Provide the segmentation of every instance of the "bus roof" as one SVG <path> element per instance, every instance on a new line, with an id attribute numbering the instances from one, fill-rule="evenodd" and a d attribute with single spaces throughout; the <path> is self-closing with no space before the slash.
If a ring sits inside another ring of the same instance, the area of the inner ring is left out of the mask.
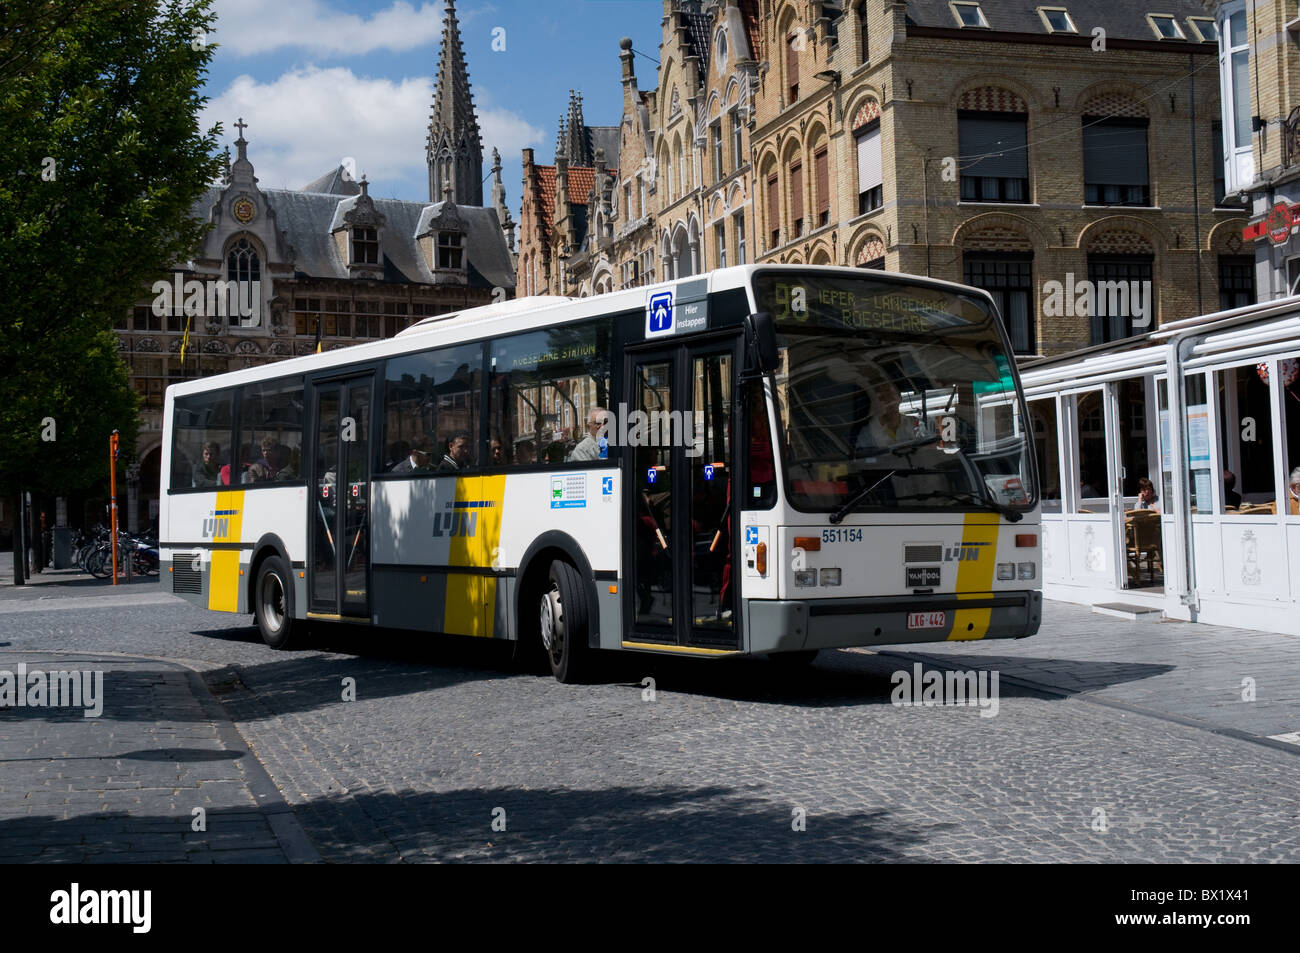
<path id="1" fill-rule="evenodd" d="M 570 323 L 602 315 L 644 309 L 651 294 L 706 282 L 708 293 L 749 287 L 752 274 L 765 271 L 806 272 L 812 270 L 909 285 L 923 285 L 945 291 L 985 294 L 963 285 L 934 278 L 842 266 L 791 264 L 748 264 L 589 297 L 529 296 L 425 318 L 391 338 L 344 347 L 170 385 L 166 397 L 182 396 L 269 379 L 310 374 L 335 367 L 381 359 L 431 347 Z"/>

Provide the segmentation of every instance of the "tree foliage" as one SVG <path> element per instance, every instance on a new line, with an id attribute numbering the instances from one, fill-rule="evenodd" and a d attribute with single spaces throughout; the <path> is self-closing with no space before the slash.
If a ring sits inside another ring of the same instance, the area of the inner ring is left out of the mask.
<path id="1" fill-rule="evenodd" d="M 90 0 L 75 3 L 8 0 L 0 4 L 0 290 L 0 492 L 37 488 L 54 492 L 74 489 L 104 472 L 109 432 L 120 429 L 124 457 L 133 447 L 138 409 L 111 328 L 163 271 L 192 255 L 206 225 L 190 216 L 193 205 L 223 166 L 216 148 L 220 127 L 200 131 L 201 88 L 215 47 L 205 42 L 216 21 L 208 0 L 187 3 Z"/>

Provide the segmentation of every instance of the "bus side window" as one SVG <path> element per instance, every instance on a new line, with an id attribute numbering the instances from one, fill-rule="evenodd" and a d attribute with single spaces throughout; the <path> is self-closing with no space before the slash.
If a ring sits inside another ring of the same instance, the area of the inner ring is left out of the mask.
<path id="1" fill-rule="evenodd" d="M 232 445 L 232 418 L 233 390 L 224 390 L 176 400 L 173 411 L 174 419 L 170 488 L 184 488 L 222 485 L 224 475 L 228 481 L 230 456 Z"/>
<path id="2" fill-rule="evenodd" d="M 609 318 L 521 334 L 493 342 L 491 350 L 491 372 L 489 434 L 500 441 L 500 462 L 494 465 L 509 467 L 566 464 L 586 434 L 585 423 L 593 412 L 608 407 L 610 382 Z"/>
<path id="3" fill-rule="evenodd" d="M 748 437 L 747 488 L 742 505 L 743 509 L 769 509 L 776 504 L 776 474 L 769 421 L 762 383 L 758 381 L 750 381 L 746 386 L 746 400 Z"/>

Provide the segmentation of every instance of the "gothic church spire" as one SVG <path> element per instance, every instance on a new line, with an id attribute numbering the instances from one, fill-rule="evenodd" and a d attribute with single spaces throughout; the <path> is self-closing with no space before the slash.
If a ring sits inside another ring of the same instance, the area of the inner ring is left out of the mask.
<path id="1" fill-rule="evenodd" d="M 439 202 L 447 195 L 456 204 L 482 207 L 482 141 L 469 83 L 469 76 L 453 0 L 447 0 L 436 83 L 426 146 L 430 202 Z"/>

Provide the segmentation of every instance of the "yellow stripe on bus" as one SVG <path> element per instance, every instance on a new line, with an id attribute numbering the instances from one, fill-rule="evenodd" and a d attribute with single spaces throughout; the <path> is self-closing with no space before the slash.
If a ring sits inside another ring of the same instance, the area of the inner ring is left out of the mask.
<path id="1" fill-rule="evenodd" d="M 239 567 L 240 553 L 239 549 L 216 549 L 211 554 L 209 581 L 209 610 L 238 612 L 240 585 Z M 245 490 L 219 490 L 216 495 L 215 511 L 224 514 L 217 525 L 225 528 L 225 532 L 214 535 L 213 542 L 241 542 L 242 518 Z"/>
<path id="2" fill-rule="evenodd" d="M 453 566 L 481 569 L 493 568 L 500 541 L 506 475 L 457 479 L 455 499 L 458 503 L 476 503 L 474 507 L 460 510 L 471 515 L 458 520 L 461 531 L 450 539 L 449 563 Z M 447 633 L 492 638 L 494 634 L 497 591 L 497 578 L 478 574 L 452 574 L 447 575 L 444 602 L 443 631 Z M 471 520 L 473 533 L 464 530 Z"/>
<path id="3" fill-rule="evenodd" d="M 958 600 L 980 598 L 991 590 L 997 556 L 997 543 L 1000 525 L 1000 515 L 995 513 L 970 513 L 965 515 L 961 543 L 977 544 L 977 559 L 959 561 L 955 595 Z M 992 608 L 955 610 L 953 624 L 948 640 L 957 641 L 983 639 L 990 625 Z"/>
<path id="4" fill-rule="evenodd" d="M 685 646 L 666 645 L 655 643 L 646 643 L 621 641 L 622 648 L 689 654 L 717 656 L 744 654 L 740 651 L 728 649 L 715 649 Z"/>

